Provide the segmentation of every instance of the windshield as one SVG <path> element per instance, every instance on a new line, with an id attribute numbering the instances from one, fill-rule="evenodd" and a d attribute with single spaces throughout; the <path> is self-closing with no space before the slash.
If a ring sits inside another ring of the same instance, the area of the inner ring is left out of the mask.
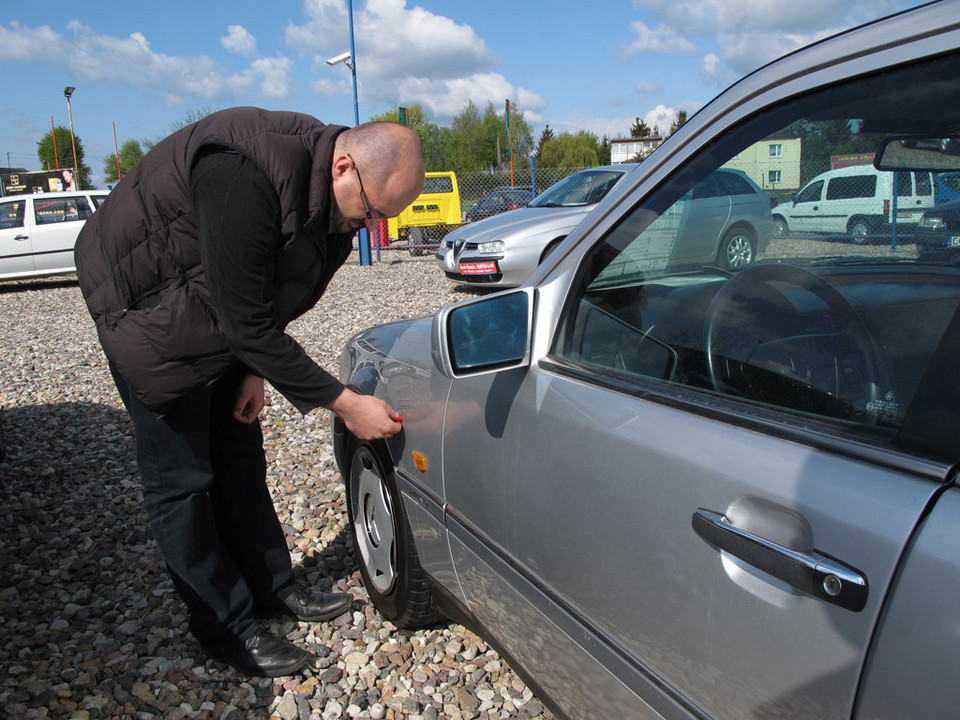
<path id="1" fill-rule="evenodd" d="M 604 170 L 588 170 L 573 174 L 553 185 L 530 203 L 530 207 L 572 207 L 589 205 L 598 203 L 610 190 L 624 174 L 618 171 Z"/>

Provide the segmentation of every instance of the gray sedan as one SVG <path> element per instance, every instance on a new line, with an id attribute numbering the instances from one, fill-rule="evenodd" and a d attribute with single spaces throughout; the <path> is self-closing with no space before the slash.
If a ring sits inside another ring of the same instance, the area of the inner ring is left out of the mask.
<path id="1" fill-rule="evenodd" d="M 474 298 L 424 318 L 375 327 L 348 341 L 342 356 L 342 378 L 357 390 L 382 397 L 403 414 L 402 431 L 388 441 L 360 442 L 334 417 L 335 450 L 346 488 L 350 522 L 363 581 L 378 611 L 402 628 L 450 618 L 479 630 L 527 680 L 556 715 L 573 718 L 880 719 L 956 717 L 960 687 L 953 676 L 960 665 L 960 489 L 955 481 L 960 460 L 960 270 L 950 258 L 918 256 L 912 244 L 853 245 L 828 238 L 775 238 L 741 271 L 677 262 L 691 189 L 752 147 L 787 130 L 807 137 L 799 182 L 851 146 L 872 153 L 879 172 L 960 171 L 960 157 L 949 152 L 960 136 L 960 5 L 947 1 L 921 7 L 825 40 L 749 75 L 705 107 L 614 189 L 519 289 Z"/>
<path id="2" fill-rule="evenodd" d="M 634 165 L 625 164 L 584 170 L 567 177 L 550 187 L 525 207 L 468 224 L 448 234 L 441 244 L 436 256 L 439 267 L 454 281 L 511 288 L 520 285 L 614 186 Z"/>

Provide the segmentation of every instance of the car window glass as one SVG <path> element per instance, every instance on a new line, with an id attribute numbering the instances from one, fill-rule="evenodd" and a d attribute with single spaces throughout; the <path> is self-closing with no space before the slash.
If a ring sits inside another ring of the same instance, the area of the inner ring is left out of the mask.
<path id="1" fill-rule="evenodd" d="M 751 195 L 756 192 L 755 187 L 751 185 L 747 179 L 734 172 L 728 172 L 718 171 L 714 175 L 718 183 L 722 188 L 725 195 Z"/>
<path id="2" fill-rule="evenodd" d="M 452 178 L 445 176 L 429 176 L 424 178 L 424 185 L 421 194 L 442 193 L 449 193 L 453 192 Z"/>
<path id="3" fill-rule="evenodd" d="M 899 172 L 894 174 L 897 180 L 897 192 L 899 197 L 909 197 L 912 193 L 912 174 L 908 172 Z"/>
<path id="4" fill-rule="evenodd" d="M 533 206 L 546 207 L 579 206 L 599 202 L 624 174 L 619 171 L 599 171 L 582 171 L 569 176 L 552 186 L 529 204 Z"/>
<path id="5" fill-rule="evenodd" d="M 38 198 L 34 200 L 34 211 L 36 224 L 40 225 L 81 220 L 77 197 L 59 198 L 52 197 L 48 198 Z"/>
<path id="6" fill-rule="evenodd" d="M 739 126 L 676 172 L 595 244 L 582 264 L 553 347 L 552 357 L 619 387 L 659 385 L 760 407 L 789 423 L 825 422 L 846 432 L 889 440 L 895 435 L 960 299 L 960 249 L 950 250 L 948 235 L 928 241 L 911 202 L 892 226 L 891 198 L 879 197 L 875 216 L 865 218 L 874 232 L 870 235 L 803 232 L 775 235 L 771 207 L 793 203 L 792 193 L 851 153 L 870 158 L 887 134 L 920 135 L 930 131 L 923 107 L 937 107 L 937 77 L 955 77 L 960 61 L 947 57 L 926 68 L 909 68 L 816 93 Z M 764 187 L 768 158 L 752 148 L 767 146 L 771 137 L 799 139 L 793 186 Z M 728 194 L 729 202 L 719 205 L 708 194 L 721 177 L 728 193 L 727 172 L 756 187 L 756 197 Z M 834 178 L 838 197 L 859 197 L 852 178 Z M 899 114 L 905 87 L 919 111 Z M 730 263 L 731 248 L 740 248 L 748 260 L 738 267 Z M 859 198 L 841 213 L 865 213 Z M 873 170 L 855 178 L 880 186 Z M 819 196 L 819 187 L 810 186 L 801 195 Z M 895 173 L 910 185 L 913 171 Z"/>
<path id="7" fill-rule="evenodd" d="M 876 194 L 877 178 L 875 174 L 833 178 L 828 182 L 826 199 L 829 200 L 872 197 Z M 909 185 L 909 174 L 907 181 Z"/>
<path id="8" fill-rule="evenodd" d="M 0 229 L 19 228 L 24 226 L 24 215 L 25 201 L 21 200 L 16 200 L 0 203 Z"/>
<path id="9" fill-rule="evenodd" d="M 819 201 L 821 197 L 823 185 L 823 180 L 812 183 L 803 189 L 796 197 L 796 202 L 801 203 Z"/>
<path id="10" fill-rule="evenodd" d="M 929 196 L 933 193 L 930 173 L 924 172 L 914 172 L 915 191 L 917 195 Z"/>

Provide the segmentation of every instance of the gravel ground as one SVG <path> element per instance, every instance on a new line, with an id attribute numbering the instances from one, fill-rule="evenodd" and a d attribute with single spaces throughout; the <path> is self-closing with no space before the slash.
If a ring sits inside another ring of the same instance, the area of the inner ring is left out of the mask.
<path id="1" fill-rule="evenodd" d="M 170 582 L 147 525 L 135 465 L 132 426 L 121 406 L 75 280 L 62 279 L 0 284 L 0 334 L 4 348 L 0 377 L 0 415 L 8 455 L 0 465 L 0 483 L 4 497 L 0 528 L 0 717 L 115 718 L 416 718 L 550 718 L 549 714 L 494 650 L 463 626 L 449 623 L 419 632 L 400 631 L 377 614 L 363 589 L 351 553 L 342 485 L 334 463 L 327 412 L 303 417 L 276 392 L 262 417 L 270 486 L 298 570 L 320 588 L 348 591 L 355 597 L 353 612 L 327 624 L 271 619 L 266 626 L 317 653 L 319 662 L 301 676 L 275 679 L 250 678 L 206 658 L 187 630 L 185 611 Z M 343 342 L 359 329 L 385 321 L 428 314 L 444 304 L 476 295 L 476 291 L 448 282 L 430 259 L 385 252 L 382 262 L 360 268 L 355 255 L 338 274 L 319 306 L 289 329 L 313 357 L 333 371 Z"/>

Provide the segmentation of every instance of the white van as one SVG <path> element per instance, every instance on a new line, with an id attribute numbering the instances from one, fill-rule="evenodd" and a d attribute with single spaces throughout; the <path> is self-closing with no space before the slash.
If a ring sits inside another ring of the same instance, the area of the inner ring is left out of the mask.
<path id="1" fill-rule="evenodd" d="M 86 219 L 90 217 L 108 195 L 108 191 L 83 191 L 24 194 L 0 197 L 0 280 L 20 279 L 75 272 L 74 247 L 79 233 Z"/>
<path id="2" fill-rule="evenodd" d="M 791 201 L 783 202 L 773 208 L 772 213 L 777 235 L 792 232 L 809 232 L 851 235 L 855 239 L 862 239 L 871 234 L 890 231 L 891 215 L 896 204 L 896 221 L 897 225 L 918 223 L 924 211 L 934 205 L 934 188 L 931 172 L 902 172 L 896 173 L 877 170 L 871 165 L 856 165 L 832 170 L 816 176 L 799 191 Z M 896 175 L 897 195 L 893 195 L 894 175 Z"/>

